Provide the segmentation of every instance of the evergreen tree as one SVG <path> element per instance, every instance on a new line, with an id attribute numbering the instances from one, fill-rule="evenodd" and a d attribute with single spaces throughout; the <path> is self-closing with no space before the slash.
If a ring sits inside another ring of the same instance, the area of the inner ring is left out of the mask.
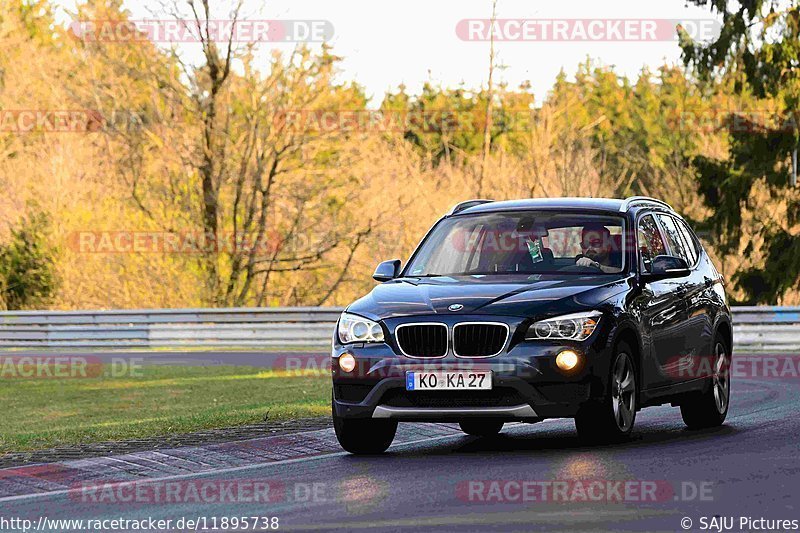
<path id="1" fill-rule="evenodd" d="M 709 43 L 697 43 L 682 32 L 681 43 L 685 63 L 694 67 L 702 83 L 714 83 L 726 78 L 732 80 L 735 94 L 760 98 L 769 112 L 745 113 L 734 111 L 729 115 L 730 135 L 729 155 L 725 160 L 699 156 L 695 162 L 698 170 L 699 188 L 705 203 L 714 212 L 707 221 L 723 251 L 734 253 L 739 250 L 743 232 L 743 212 L 755 207 L 754 195 L 763 187 L 779 208 L 770 213 L 757 213 L 758 227 L 752 229 L 759 238 L 744 246 L 744 255 L 759 254 L 764 257 L 764 265 L 742 269 L 733 276 L 733 281 L 746 294 L 745 303 L 777 303 L 786 292 L 800 285 L 800 202 L 791 177 L 793 173 L 791 155 L 798 148 L 800 109 L 800 9 L 796 1 L 752 0 L 738 2 L 723 0 L 689 0 L 696 5 L 710 5 L 711 11 L 722 16 L 722 29 L 717 39 Z"/>

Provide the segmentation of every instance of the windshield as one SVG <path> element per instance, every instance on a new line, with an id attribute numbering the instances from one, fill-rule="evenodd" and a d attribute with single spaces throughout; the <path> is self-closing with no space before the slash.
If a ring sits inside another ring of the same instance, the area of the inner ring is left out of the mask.
<path id="1" fill-rule="evenodd" d="M 441 221 L 426 239 L 407 267 L 405 275 L 409 277 L 562 273 L 589 274 L 599 275 L 621 273 L 624 266 L 624 219 L 619 216 L 578 213 L 532 212 L 519 212 L 455 216 Z"/>

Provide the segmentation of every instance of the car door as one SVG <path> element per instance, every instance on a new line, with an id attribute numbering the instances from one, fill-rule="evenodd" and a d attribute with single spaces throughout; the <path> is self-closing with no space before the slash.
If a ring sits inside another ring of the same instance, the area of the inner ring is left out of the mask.
<path id="1" fill-rule="evenodd" d="M 674 279 L 664 279 L 644 282 L 635 304 L 640 313 L 643 345 L 645 352 L 642 371 L 643 388 L 653 388 L 674 383 L 673 375 L 679 367 L 679 361 L 685 351 L 684 340 L 687 315 L 687 308 L 684 301 L 680 295 L 681 281 Z M 661 228 L 653 213 L 646 213 L 637 220 L 637 242 L 640 273 L 652 272 L 652 261 L 656 256 L 670 253 Z"/>
<path id="2" fill-rule="evenodd" d="M 697 238 L 684 220 L 673 217 L 678 228 L 687 245 L 686 250 L 692 260 L 688 262 L 691 270 L 690 282 L 687 288 L 686 301 L 688 309 L 690 340 L 694 342 L 694 349 L 698 357 L 711 357 L 713 348 L 713 335 L 714 311 L 710 295 L 716 277 L 711 275 L 701 262 L 702 250 Z"/>
<path id="3" fill-rule="evenodd" d="M 664 371 L 678 381 L 684 381 L 697 377 L 701 357 L 708 353 L 705 345 L 708 341 L 704 332 L 707 314 L 702 303 L 706 286 L 702 275 L 697 268 L 698 253 L 693 241 L 681 226 L 682 221 L 672 215 L 659 213 L 657 217 L 661 225 L 670 254 L 684 259 L 690 267 L 690 275 L 672 280 L 676 283 L 675 289 L 679 297 L 686 303 L 686 321 L 675 333 L 681 337 L 673 340 L 675 344 L 681 346 L 679 357 L 664 367 Z"/>

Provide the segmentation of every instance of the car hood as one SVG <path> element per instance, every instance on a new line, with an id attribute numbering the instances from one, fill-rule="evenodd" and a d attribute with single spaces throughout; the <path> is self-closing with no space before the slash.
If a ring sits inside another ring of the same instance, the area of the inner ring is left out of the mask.
<path id="1" fill-rule="evenodd" d="M 348 307 L 347 311 L 374 319 L 381 319 L 405 316 L 440 314 L 481 314 L 529 317 L 548 312 L 550 307 L 558 307 L 559 312 L 573 312 L 592 307 L 609 298 L 629 288 L 630 277 L 623 275 L 584 276 L 580 275 L 512 275 L 508 276 L 468 276 L 396 279 L 377 286 L 371 292 Z M 455 303 L 464 307 L 454 311 L 447 309 Z"/>

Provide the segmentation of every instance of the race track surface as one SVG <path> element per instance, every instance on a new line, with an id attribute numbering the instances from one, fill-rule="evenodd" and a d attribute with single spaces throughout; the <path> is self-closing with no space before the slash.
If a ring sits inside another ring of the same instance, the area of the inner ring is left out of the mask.
<path id="1" fill-rule="evenodd" d="M 552 420 L 533 425 L 513 424 L 495 438 L 471 438 L 454 432 L 429 439 L 407 440 L 381 456 L 357 457 L 333 450 L 318 455 L 238 468 L 222 468 L 190 476 L 170 478 L 179 485 L 172 497 L 166 494 L 168 481 L 155 481 L 131 502 L 120 501 L 131 494 L 111 487 L 102 502 L 75 491 L 0 498 L 0 516 L 32 519 L 36 525 L 40 518 L 171 519 L 173 531 L 177 520 L 205 518 L 205 527 L 212 528 L 211 517 L 278 517 L 281 530 L 319 530 L 530 531 L 534 530 L 697 531 L 714 516 L 733 517 L 736 530 L 756 530 L 752 522 L 740 527 L 740 519 L 800 519 L 796 491 L 800 484 L 800 422 L 798 411 L 800 380 L 764 377 L 733 381 L 731 409 L 725 426 L 695 433 L 684 428 L 678 409 L 665 406 L 646 409 L 638 413 L 634 437 L 628 443 L 606 446 L 586 446 L 577 441 L 572 420 Z M 268 501 L 252 497 L 252 489 L 268 485 Z M 187 490 L 205 487 L 212 491 L 199 501 Z M 238 492 L 231 499 L 218 496 L 222 487 Z M 102 473 L 97 474 L 97 483 L 103 483 Z"/>

